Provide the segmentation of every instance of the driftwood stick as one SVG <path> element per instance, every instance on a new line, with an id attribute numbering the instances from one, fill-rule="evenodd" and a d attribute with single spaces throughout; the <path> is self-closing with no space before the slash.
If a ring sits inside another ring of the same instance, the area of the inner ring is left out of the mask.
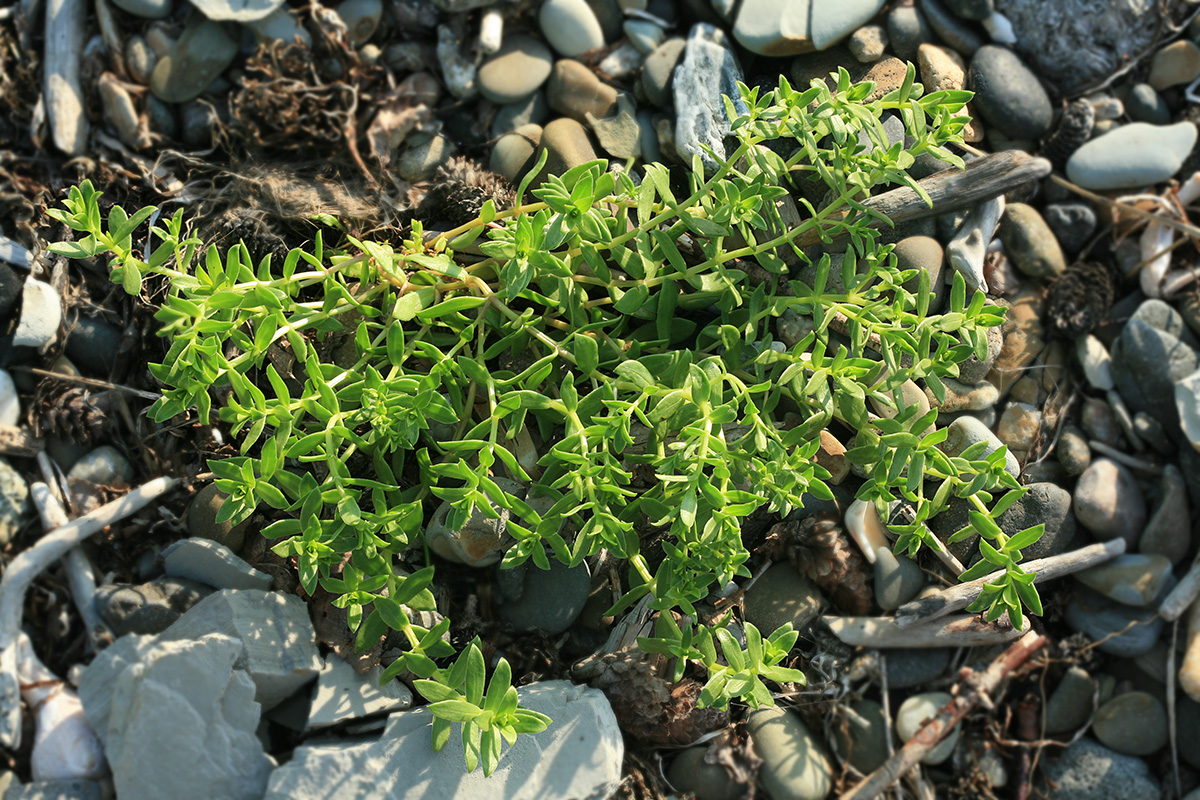
<path id="1" fill-rule="evenodd" d="M 63 558 L 73 599 L 87 630 L 89 641 L 94 648 L 99 636 L 107 635 L 108 629 L 98 614 L 94 602 L 96 588 L 95 569 L 81 547 L 77 546 L 70 549 Z M 47 484 L 35 483 L 31 492 L 34 503 L 38 510 L 44 530 L 48 533 L 70 523 L 70 519 L 62 506 Z"/>
<path id="2" fill-rule="evenodd" d="M 984 585 L 997 579 L 1003 574 L 1000 570 L 982 578 L 952 587 L 902 605 L 895 612 L 896 622 L 901 628 L 929 621 L 964 608 L 977 598 Z M 1126 544 L 1124 539 L 1119 538 L 1107 542 L 1090 545 L 1071 552 L 1032 561 L 1023 565 L 1025 571 L 1036 573 L 1035 584 L 1070 574 L 1106 561 L 1125 552 Z"/>
<path id="3" fill-rule="evenodd" d="M 45 444 L 44 440 L 35 437 L 21 428 L 13 426 L 0 425 L 0 456 L 33 457 L 44 449 Z"/>
<path id="4" fill-rule="evenodd" d="M 911 188 L 901 187 L 870 198 L 863 205 L 872 212 L 881 214 L 896 224 L 942 214 L 951 208 L 965 208 L 998 196 L 1017 186 L 1044 178 L 1052 170 L 1049 160 L 1032 156 L 1021 151 L 1010 150 L 981 157 L 967 163 L 965 170 L 951 169 L 931 175 L 919 182 L 932 201 L 931 207 Z M 814 230 L 801 234 L 796 241 L 796 246 L 803 247 L 820 242 L 820 231 Z M 882 220 L 873 219 L 869 225 L 875 229 L 887 225 Z M 834 239 L 840 238 L 835 232 Z"/>
<path id="5" fill-rule="evenodd" d="M 881 795 L 911 769 L 978 704 L 991 702 L 989 695 L 995 691 L 1006 676 L 1022 664 L 1047 641 L 1043 637 L 1030 630 L 980 673 L 965 667 L 959 674 L 959 680 L 952 691 L 953 698 L 895 754 L 848 793 L 842 796 L 842 800 L 873 800 Z"/>
<path id="6" fill-rule="evenodd" d="M 846 617 L 826 616 L 822 619 L 843 642 L 850 645 L 881 649 L 892 648 L 918 648 L 982 646 L 1008 642 L 1019 637 L 1022 632 L 1013 628 L 1006 616 L 990 623 L 973 614 L 967 614 L 916 626 L 900 627 L 894 618 L 878 617 Z M 1028 623 L 1023 617 L 1023 627 L 1028 628 Z"/>
<path id="7" fill-rule="evenodd" d="M 1199 553 L 1186 573 L 1176 586 L 1164 599 L 1160 605 L 1158 613 L 1160 617 L 1169 622 L 1173 622 L 1179 619 L 1188 608 L 1200 595 L 1200 555 Z"/>
<path id="8" fill-rule="evenodd" d="M 88 537 L 110 525 L 133 514 L 179 483 L 175 478 L 160 477 L 150 481 L 120 498 L 43 536 L 36 544 L 19 554 L 8 566 L 0 582 L 0 744 L 13 750 L 19 746 L 21 735 L 21 713 L 19 683 L 17 672 L 17 649 L 25 592 L 39 574 Z"/>

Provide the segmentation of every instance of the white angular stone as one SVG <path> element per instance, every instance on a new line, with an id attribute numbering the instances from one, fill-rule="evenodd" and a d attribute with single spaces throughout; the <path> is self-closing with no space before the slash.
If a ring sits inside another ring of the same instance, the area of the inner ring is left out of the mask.
<path id="1" fill-rule="evenodd" d="M 208 596 L 193 607 L 158 637 L 159 642 L 199 638 L 210 633 L 222 633 L 243 642 L 237 665 L 247 672 L 257 688 L 255 699 L 265 711 L 272 708 L 315 677 L 322 667 L 315 643 L 315 633 L 305 603 L 295 595 L 246 589 L 225 589 Z"/>
<path id="2" fill-rule="evenodd" d="M 20 404 L 17 389 L 10 375 L 5 370 L 0 370 L 0 425 L 16 426 L 20 418 Z"/>
<path id="3" fill-rule="evenodd" d="M 722 159 L 725 155 L 724 139 L 732 131 L 722 96 L 731 97 L 736 114 L 745 114 L 747 110 L 736 87 L 736 82 L 742 80 L 742 73 L 733 52 L 724 45 L 728 38 L 720 31 L 707 23 L 697 23 L 689 34 L 682 59 L 675 71 L 672 86 L 677 115 L 674 133 L 676 147 L 680 156 L 689 164 L 698 153 L 707 169 L 715 169 L 715 162 L 701 149 L 700 144 L 708 145 Z"/>
<path id="4" fill-rule="evenodd" d="M 240 558 L 225 545 L 207 538 L 189 538 L 173 543 L 162 552 L 166 575 L 190 579 L 221 589 L 249 589 L 265 591 L 270 588 L 274 577 L 256 569 Z"/>
<path id="5" fill-rule="evenodd" d="M 210 800 L 217 797 L 232 800 L 258 800 L 262 795 L 274 765 L 255 733 L 261 712 L 254 699 L 255 685 L 245 673 L 233 668 L 241 650 L 240 642 L 220 634 L 210 634 L 194 641 L 160 642 L 138 662 L 127 667 L 116 678 L 105 745 L 116 791 L 121 800 Z"/>
<path id="6" fill-rule="evenodd" d="M 480 768 L 466 774 L 461 736 L 455 731 L 442 751 L 433 753 L 431 735 L 432 716 L 425 707 L 392 715 L 380 740 L 365 744 L 325 743 L 300 745 L 289 762 L 273 772 L 264 800 L 324 800 L 330 797 L 330 787 L 337 787 L 337 797 L 379 800 L 535 800 L 552 797 L 556 800 L 606 800 L 619 787 L 624 749 L 623 738 L 607 698 L 600 691 L 565 681 L 548 681 L 518 689 L 521 704 L 550 717 L 554 722 L 542 733 L 522 735 L 502 753 L 497 771 L 485 779 Z"/>
<path id="7" fill-rule="evenodd" d="M 30 277 L 26 279 L 23 290 L 21 316 L 12 342 L 16 346 L 32 347 L 44 352 L 55 340 L 63 317 L 61 301 L 53 287 L 42 281 Z"/>
<path id="8" fill-rule="evenodd" d="M 381 713 L 399 711 L 409 708 L 412 703 L 412 692 L 399 680 L 392 680 L 380 687 L 379 680 L 383 670 L 376 665 L 360 676 L 344 659 L 332 654 L 319 675 L 313 696 L 307 723 L 308 730 L 320 728 Z"/>

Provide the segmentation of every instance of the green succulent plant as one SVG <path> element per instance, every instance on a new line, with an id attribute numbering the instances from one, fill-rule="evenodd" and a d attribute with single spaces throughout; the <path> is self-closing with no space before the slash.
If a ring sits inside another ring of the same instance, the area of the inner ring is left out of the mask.
<path id="1" fill-rule="evenodd" d="M 520 707 L 503 658 L 487 673 L 478 643 L 457 652 L 448 642 L 449 620 L 422 628 L 415 612 L 433 609 L 434 562 L 420 550 L 425 522 L 439 503 L 447 503 L 446 526 L 455 531 L 474 515 L 508 517 L 503 565 L 579 563 L 603 552 L 628 568 L 615 615 L 646 596 L 659 615 L 655 636 L 639 640 L 644 649 L 670 655 L 677 680 L 688 669 L 707 675 L 702 703 L 770 705 L 773 684 L 804 681 L 801 671 L 782 666 L 798 632 L 698 624 L 697 607 L 712 590 L 748 574 L 741 522 L 756 508 L 787 515 L 810 497 L 829 498 L 828 473 L 815 462 L 822 430 L 837 423 L 856 435 L 849 455 L 867 477 L 857 495 L 880 506 L 900 500 L 914 512 L 896 545 L 911 554 L 934 542 L 926 524 L 955 496 L 970 498 L 987 568 L 1004 567 L 1004 576 L 979 599 L 991 618 L 1041 608 L 1018 552 L 1037 532 L 1007 538 L 995 524 L 994 492 L 1008 490 L 1003 507 L 1021 491 L 1004 469 L 1004 451 L 943 454 L 935 413 L 904 406 L 901 385 L 922 380 L 938 398 L 964 358 L 987 353 L 986 331 L 1005 315 L 955 276 L 947 312 L 931 314 L 929 275 L 899 268 L 862 201 L 875 187 L 901 183 L 928 197 L 906 171 L 922 153 L 962 166 L 946 145 L 960 141 L 968 92 L 923 92 L 910 66 L 903 86 L 868 102 L 874 87 L 840 74 L 799 91 L 782 79 L 773 92 L 741 87 L 745 114 L 727 105 L 737 146 L 728 157 L 674 172 L 657 163 L 622 171 L 596 160 L 544 178 L 524 203 L 545 156 L 519 188 L 513 209 L 486 204 L 476 220 L 430 236 L 416 222 L 406 242 L 368 242 L 318 229 L 311 247 L 255 263 L 241 243 L 221 252 L 188 235 L 182 211 L 150 227 L 147 259 L 139 258 L 132 236 L 155 212 L 149 207 L 129 216 L 115 205 L 104 221 L 94 187 L 82 183 L 52 215 L 80 235 L 51 249 L 74 258 L 107 257 L 114 280 L 135 294 L 149 273 L 170 284 L 157 315 L 170 350 L 150 371 L 164 389 L 149 415 L 161 422 L 186 412 L 208 423 L 214 414 L 236 433 L 240 456 L 210 462 L 218 487 L 230 496 L 219 517 L 239 523 L 264 504 L 284 514 L 262 531 L 280 555 L 295 559 L 303 589 L 335 593 L 364 649 L 396 630 L 408 648 L 385 672 L 385 680 L 410 672 L 434 716 L 437 748 L 459 722 L 470 768 L 496 769 L 503 741 L 544 728 L 548 719 Z M 827 198 L 819 206 L 800 198 L 803 221 L 790 226 L 779 210 L 795 185 L 818 181 Z M 885 112 L 901 118 L 912 144 L 889 143 L 881 122 Z M 785 345 L 777 330 L 781 316 L 807 320 L 807 332 Z M 823 256 L 795 245 L 802 235 L 821 239 Z M 503 490 L 497 479 L 520 481 L 524 498 Z M 401 557 L 425 564 L 410 574 L 396 568 Z M 805 282 L 787 264 L 813 265 Z M 844 252 L 839 274 L 831 276 L 833 251 Z"/>

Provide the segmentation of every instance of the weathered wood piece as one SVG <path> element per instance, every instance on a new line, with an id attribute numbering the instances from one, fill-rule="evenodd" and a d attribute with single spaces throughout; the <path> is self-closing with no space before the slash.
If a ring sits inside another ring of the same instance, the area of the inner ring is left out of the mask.
<path id="1" fill-rule="evenodd" d="M 958 682 L 951 691 L 952 699 L 899 750 L 855 787 L 842 796 L 842 800 L 872 800 L 883 795 L 886 790 L 914 767 L 977 705 L 990 706 L 990 696 L 1005 678 L 1045 644 L 1046 639 L 1030 630 L 980 673 L 965 667 L 959 674 Z"/>
<path id="2" fill-rule="evenodd" d="M 895 224 L 943 214 L 949 211 L 969 207 L 998 196 L 1017 186 L 1044 178 L 1051 170 L 1051 162 L 1014 149 L 981 157 L 967 163 L 964 170 L 949 169 L 927 177 L 919 182 L 932 201 L 931 207 L 910 187 L 900 187 L 868 199 L 863 205 L 872 212 L 883 215 Z M 797 246 L 803 247 L 820 242 L 819 231 L 813 230 L 802 233 L 796 240 Z M 879 219 L 872 219 L 869 224 L 873 228 L 885 228 L 887 223 Z M 842 238 L 834 233 L 834 239 Z"/>
<path id="3" fill-rule="evenodd" d="M 948 588 L 902 605 L 895 612 L 897 624 L 903 628 L 926 622 L 965 608 L 980 594 L 984 585 L 999 578 L 1003 572 L 996 571 L 979 579 Z M 1022 565 L 1024 570 L 1036 573 L 1035 584 L 1073 573 L 1109 560 L 1125 552 L 1126 542 L 1119 538 L 1107 542 L 1090 545 L 1064 554 L 1031 561 Z"/>
<path id="4" fill-rule="evenodd" d="M 1021 636 L 1021 631 L 1012 627 L 1005 615 L 991 624 L 973 613 L 933 621 L 920 625 L 901 627 L 893 617 L 847 617 L 825 616 L 821 619 L 845 644 L 878 649 L 986 646 L 1010 641 Z M 1023 628 L 1028 630 L 1028 621 L 1023 617 Z"/>

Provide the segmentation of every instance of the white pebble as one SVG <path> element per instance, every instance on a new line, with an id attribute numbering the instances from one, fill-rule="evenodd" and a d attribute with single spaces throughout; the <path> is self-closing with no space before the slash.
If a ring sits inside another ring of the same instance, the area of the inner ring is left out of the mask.
<path id="1" fill-rule="evenodd" d="M 1076 339 L 1076 355 L 1082 366 L 1088 383 L 1094 388 L 1106 392 L 1116 388 L 1111 373 L 1111 356 L 1101 341 L 1091 334 Z"/>
<path id="2" fill-rule="evenodd" d="M 20 416 L 20 405 L 16 387 L 10 375 L 5 370 L 0 370 L 0 425 L 11 426 L 17 426 Z"/>
<path id="3" fill-rule="evenodd" d="M 999 12 L 994 12 L 991 16 L 981 22 L 993 41 L 1005 44 L 1016 44 L 1018 41 L 1011 23 L 1004 15 Z"/>
<path id="4" fill-rule="evenodd" d="M 23 292 L 21 317 L 13 341 L 14 346 L 34 347 L 40 351 L 44 351 L 56 340 L 62 319 L 62 307 L 60 299 L 52 286 L 42 281 L 29 277 L 25 282 Z"/>
<path id="5" fill-rule="evenodd" d="M 875 564 L 876 552 L 879 548 L 890 548 L 891 544 L 886 534 L 886 529 L 879 519 L 874 503 L 856 499 L 848 508 L 845 515 L 845 526 L 869 562 Z"/>

